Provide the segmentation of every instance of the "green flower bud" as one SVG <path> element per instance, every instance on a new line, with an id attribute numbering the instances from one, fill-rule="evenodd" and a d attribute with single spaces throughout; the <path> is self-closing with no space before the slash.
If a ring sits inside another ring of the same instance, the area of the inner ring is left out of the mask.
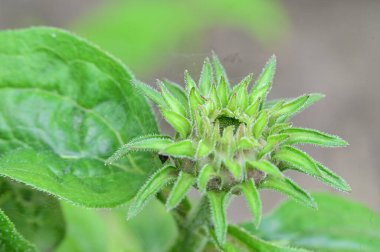
<path id="1" fill-rule="evenodd" d="M 205 60 L 198 83 L 185 70 L 186 91 L 176 84 L 169 81 L 159 82 L 161 93 L 136 80 L 135 87 L 158 106 L 165 120 L 177 131 L 172 138 L 156 135 L 150 135 L 134 139 L 120 148 L 112 157 L 107 160 L 107 164 L 114 162 L 126 156 L 130 151 L 149 151 L 168 156 L 165 167 L 153 174 L 137 194 L 130 208 L 129 217 L 138 213 L 148 200 L 165 186 L 175 181 L 166 203 L 168 209 L 173 209 L 182 201 L 192 186 L 208 197 L 211 211 L 212 228 L 217 242 L 222 248 L 225 242 L 227 229 L 226 209 L 228 200 L 231 196 L 238 195 L 244 196 L 256 224 L 259 225 L 261 217 L 261 202 L 258 191 L 262 189 L 274 189 L 309 207 L 317 207 L 311 196 L 282 172 L 289 170 L 293 170 L 310 175 L 326 184 L 343 191 L 351 191 L 350 187 L 344 180 L 295 146 L 299 144 L 311 144 L 323 147 L 337 147 L 346 146 L 347 142 L 336 136 L 320 132 L 312 129 L 294 128 L 289 120 L 294 116 L 322 98 L 322 94 L 307 94 L 294 99 L 266 100 L 267 94 L 272 86 L 276 65 L 276 57 L 271 57 L 251 89 L 248 89 L 254 75 L 249 75 L 232 88 L 229 84 L 226 73 L 217 56 L 213 53 L 212 60 Z"/>

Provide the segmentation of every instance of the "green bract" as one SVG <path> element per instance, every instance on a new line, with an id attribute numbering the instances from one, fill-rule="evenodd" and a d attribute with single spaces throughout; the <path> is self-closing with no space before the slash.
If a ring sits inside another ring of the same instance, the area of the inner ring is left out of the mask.
<path id="1" fill-rule="evenodd" d="M 165 120 L 177 131 L 174 137 L 155 135 L 144 136 L 131 141 L 119 149 L 107 162 L 109 164 L 125 156 L 131 151 L 146 151 L 155 152 L 168 157 L 162 168 L 152 175 L 136 196 L 130 208 L 129 217 L 137 214 L 152 196 L 170 183 L 175 183 L 167 201 L 168 210 L 176 207 L 185 196 L 192 186 L 196 188 L 209 198 L 214 233 L 218 244 L 224 245 L 228 228 L 226 217 L 226 206 L 232 194 L 243 194 L 253 215 L 255 224 L 259 225 L 261 217 L 261 205 L 258 189 L 271 189 L 276 190 L 308 206 L 317 207 L 313 198 L 299 186 L 283 174 L 285 170 L 292 169 L 308 174 L 342 191 L 349 191 L 350 187 L 344 180 L 313 159 L 309 155 L 293 146 L 299 144 L 312 144 L 325 147 L 338 147 L 348 145 L 342 138 L 310 129 L 294 128 L 288 120 L 324 96 L 320 94 L 307 94 L 294 99 L 288 99 L 266 102 L 266 97 L 271 87 L 276 67 L 276 57 L 271 57 L 253 86 L 249 87 L 253 76 L 249 75 L 236 85 L 232 87 L 217 56 L 213 55 L 212 60 L 205 59 L 198 85 L 186 70 L 185 74 L 186 90 L 170 82 L 158 82 L 161 93 L 140 82 L 135 82 L 135 86 L 152 101 L 157 104 Z"/>

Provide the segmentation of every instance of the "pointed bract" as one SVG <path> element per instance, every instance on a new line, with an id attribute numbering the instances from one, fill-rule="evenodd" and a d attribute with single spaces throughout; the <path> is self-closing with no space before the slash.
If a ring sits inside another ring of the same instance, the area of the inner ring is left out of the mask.
<path id="1" fill-rule="evenodd" d="M 247 161 L 248 164 L 254 168 L 255 168 L 267 174 L 277 177 L 281 178 L 284 177 L 284 176 L 280 170 L 272 163 L 266 160 L 261 160 L 263 161 Z"/>
<path id="2" fill-rule="evenodd" d="M 190 158 L 194 157 L 196 151 L 191 140 L 184 140 L 180 141 L 168 144 L 162 151 L 162 153 L 170 156 L 179 157 L 190 157 Z"/>
<path id="3" fill-rule="evenodd" d="M 299 144 L 311 144 L 324 147 L 343 147 L 348 145 L 347 142 L 340 138 L 340 137 L 321 132 L 316 130 L 303 128 L 289 128 L 281 131 L 281 133 L 287 134 L 289 137 L 285 143 L 290 145 Z"/>
<path id="4" fill-rule="evenodd" d="M 191 125 L 187 118 L 175 112 L 167 110 L 162 109 L 162 114 L 166 121 L 184 138 L 191 132 Z"/>
<path id="5" fill-rule="evenodd" d="M 307 174 L 316 176 L 320 176 L 321 174 L 315 162 L 309 155 L 302 151 L 290 146 L 284 146 L 280 148 L 280 150 L 275 153 L 273 157 L 275 160 L 287 163 L 287 164 L 291 165 L 290 168 L 292 168 Z"/>
<path id="6" fill-rule="evenodd" d="M 242 182 L 241 189 L 253 217 L 255 226 L 257 227 L 260 225 L 262 213 L 262 205 L 259 193 L 254 182 L 255 181 L 251 179 L 243 183 Z"/>
<path id="7" fill-rule="evenodd" d="M 226 205 L 228 198 L 228 193 L 227 193 L 223 191 L 209 191 L 207 194 L 209 200 L 211 212 L 211 217 L 214 224 L 214 227 L 217 240 L 220 245 L 223 245 L 225 241 L 226 237 L 227 229 L 228 225 L 227 222 L 226 209 Z"/>
<path id="8" fill-rule="evenodd" d="M 155 135 L 146 135 L 148 136 L 139 137 L 130 141 L 130 142 L 124 145 L 118 150 L 109 158 L 108 158 L 104 164 L 109 165 L 121 159 L 127 155 L 131 152 L 136 151 L 145 151 L 158 152 L 162 150 L 172 143 L 174 142 L 167 136 Z"/>
<path id="9" fill-rule="evenodd" d="M 252 89 L 250 96 L 250 100 L 252 101 L 259 97 L 258 93 L 263 90 L 266 90 L 265 93 L 268 92 L 273 81 L 274 76 L 276 68 L 276 57 L 273 55 L 268 61 L 262 71 L 259 77 L 255 83 Z"/>
<path id="10" fill-rule="evenodd" d="M 203 65 L 199 81 L 199 88 L 202 95 L 206 96 L 208 95 L 211 88 L 211 86 L 214 82 L 213 80 L 213 76 L 212 67 L 209 58 L 206 58 Z"/>
<path id="11" fill-rule="evenodd" d="M 191 174 L 181 171 L 178 178 L 171 191 L 167 200 L 166 205 L 166 209 L 170 210 L 174 208 L 184 199 L 191 187 L 195 182 L 196 178 Z"/>
<path id="12" fill-rule="evenodd" d="M 303 189 L 288 178 L 282 179 L 271 176 L 269 176 L 258 186 L 262 189 L 271 189 L 276 190 L 284 194 L 290 198 L 296 200 L 296 201 L 305 205 L 313 208 L 317 208 L 317 206 L 314 200 L 309 193 L 305 192 Z"/>
<path id="13" fill-rule="evenodd" d="M 165 166 L 152 175 L 148 180 L 137 193 L 129 208 L 128 215 L 128 219 L 130 219 L 140 212 L 148 201 L 154 197 L 163 187 L 176 179 L 176 168 L 172 166 Z"/>

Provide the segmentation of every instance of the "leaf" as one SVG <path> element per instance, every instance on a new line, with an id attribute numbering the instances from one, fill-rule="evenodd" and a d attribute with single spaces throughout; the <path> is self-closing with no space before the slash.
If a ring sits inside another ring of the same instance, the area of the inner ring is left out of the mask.
<path id="1" fill-rule="evenodd" d="M 275 165 L 270 162 L 266 160 L 263 160 L 259 161 L 247 161 L 248 164 L 261 171 L 276 177 L 280 177 L 280 178 L 284 176 L 280 170 Z"/>
<path id="2" fill-rule="evenodd" d="M 280 192 L 283 193 L 292 199 L 307 206 L 314 208 L 318 207 L 317 206 L 313 198 L 306 192 L 300 187 L 291 180 L 289 178 L 285 178 L 283 179 L 272 176 L 268 176 L 261 184 L 258 185 L 259 189 L 272 189 Z"/>
<path id="3" fill-rule="evenodd" d="M 317 167 L 315 162 L 309 155 L 302 151 L 290 146 L 282 146 L 279 150 L 274 153 L 273 159 L 290 164 L 292 168 L 293 168 L 304 173 L 316 176 L 320 176 L 322 174 L 321 173 Z"/>
<path id="4" fill-rule="evenodd" d="M 262 205 L 259 193 L 255 185 L 254 179 L 253 181 L 252 179 L 247 181 L 241 185 L 242 193 L 243 193 L 250 210 L 253 217 L 254 222 L 257 228 L 260 225 L 262 213 Z"/>
<path id="5" fill-rule="evenodd" d="M 280 244 L 273 243 L 266 241 L 254 236 L 243 229 L 237 226 L 229 225 L 228 230 L 228 240 L 232 243 L 236 250 L 227 250 L 227 252 L 231 251 L 232 252 L 236 251 L 243 252 L 254 252 L 258 251 L 263 252 L 305 252 L 309 251 L 304 249 L 298 248 L 294 248 L 280 245 Z"/>
<path id="6" fill-rule="evenodd" d="M 52 251 L 61 241 L 65 234 L 65 222 L 58 200 L 44 193 L 34 190 L 22 184 L 14 182 L 4 178 L 0 178 L 0 209 L 5 213 L 15 226 L 18 232 L 41 251 Z M 0 252 L 2 242 L 0 237 Z"/>
<path id="7" fill-rule="evenodd" d="M 211 212 L 211 217 L 214 224 L 214 228 L 216 237 L 219 244 L 222 245 L 224 244 L 226 237 L 228 223 L 227 222 L 226 209 L 226 205 L 228 198 L 228 193 L 227 193 L 223 191 L 210 191 L 206 193 L 209 200 Z"/>
<path id="8" fill-rule="evenodd" d="M 0 120 L 0 134 L 2 138 L 0 146 L 0 174 L 22 182 L 74 203 L 91 207 L 111 207 L 124 203 L 132 198 L 152 170 L 158 167 L 159 161 L 156 155 L 138 153 L 132 154 L 127 159 L 108 167 L 104 166 L 104 161 L 120 146 L 136 136 L 157 133 L 157 126 L 150 107 L 142 96 L 131 86 L 132 76 L 121 63 L 87 42 L 61 30 L 49 28 L 33 28 L 19 31 L 4 31 L 0 33 Z"/>
<path id="9" fill-rule="evenodd" d="M 149 151 L 154 152 L 158 152 L 164 149 L 168 146 L 173 142 L 169 137 L 161 135 L 145 135 L 147 136 L 138 137 L 133 139 L 128 143 L 119 148 L 112 156 L 105 161 L 106 164 L 109 165 L 125 157 L 132 152 L 142 151 L 147 152 Z"/>
<path id="10" fill-rule="evenodd" d="M 176 168 L 172 166 L 164 166 L 164 167 L 155 172 L 141 188 L 136 195 L 131 204 L 129 208 L 128 215 L 128 219 L 130 219 L 138 214 L 144 207 L 146 203 L 150 200 L 166 185 L 174 181 L 176 177 L 175 170 L 176 172 Z"/>
<path id="11" fill-rule="evenodd" d="M 169 195 L 168 199 L 166 203 L 166 208 L 170 210 L 176 207 L 183 199 L 187 194 L 191 187 L 195 182 L 196 178 L 191 174 L 181 171 L 179 176 L 176 182 Z"/>
<path id="12" fill-rule="evenodd" d="M 337 136 L 332 135 L 321 132 L 313 129 L 297 128 L 290 128 L 280 131 L 283 133 L 289 135 L 289 139 L 285 143 L 290 145 L 297 144 L 311 144 L 326 147 L 343 147 L 348 145 L 348 143 L 342 139 Z"/>
<path id="13" fill-rule="evenodd" d="M 28 252 L 32 252 L 37 251 L 35 247 L 24 238 L 22 236 L 16 229 L 13 224 L 1 209 L 0 210 L 0 250 L 2 251 L 13 252 L 23 251 Z"/>
<path id="14" fill-rule="evenodd" d="M 193 144 L 191 140 L 182 140 L 184 141 L 180 141 L 169 144 L 169 145 L 161 152 L 172 156 L 183 157 L 194 157 L 196 150 L 193 146 Z"/>
<path id="15" fill-rule="evenodd" d="M 318 211 L 306 208 L 301 208 L 295 203 L 291 201 L 286 201 L 263 219 L 262 224 L 257 232 L 263 239 L 275 241 L 284 241 L 293 246 L 301 246 L 313 251 L 324 252 L 377 252 L 380 246 L 380 214 L 359 203 L 344 197 L 327 193 L 315 193 L 313 196 L 318 204 Z M 244 227 L 251 232 L 256 233 L 255 228 L 250 224 L 245 224 Z"/>

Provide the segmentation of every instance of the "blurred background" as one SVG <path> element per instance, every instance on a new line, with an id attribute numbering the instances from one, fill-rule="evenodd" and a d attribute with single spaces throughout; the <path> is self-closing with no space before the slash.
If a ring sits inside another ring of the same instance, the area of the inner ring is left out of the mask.
<path id="1" fill-rule="evenodd" d="M 339 135 L 350 143 L 350 147 L 339 149 L 322 149 L 305 147 L 312 155 L 343 177 L 351 184 L 353 191 L 348 196 L 380 212 L 380 152 L 380 109 L 379 102 L 380 84 L 377 75 L 380 71 L 380 1 L 376 0 L 280 0 L 191 0 L 186 1 L 144 0 L 108 0 L 0 0 L 0 29 L 10 29 L 34 26 L 53 26 L 67 29 L 92 41 L 122 60 L 138 78 L 154 86 L 156 79 L 170 79 L 183 85 L 183 70 L 188 69 L 197 79 L 203 59 L 213 50 L 218 54 L 232 81 L 237 82 L 249 73 L 259 74 L 266 61 L 272 54 L 276 54 L 278 60 L 277 73 L 269 98 L 292 97 L 312 92 L 320 92 L 326 94 L 325 98 L 295 118 L 295 125 L 314 128 L 322 131 Z M 297 174 L 290 174 L 297 182 L 312 191 L 326 191 L 331 189 L 308 177 Z M 229 214 L 234 221 L 245 220 L 249 215 L 245 205 L 236 203 L 229 209 Z M 264 191 L 262 195 L 265 211 L 269 211 L 283 198 L 276 193 Z"/>

